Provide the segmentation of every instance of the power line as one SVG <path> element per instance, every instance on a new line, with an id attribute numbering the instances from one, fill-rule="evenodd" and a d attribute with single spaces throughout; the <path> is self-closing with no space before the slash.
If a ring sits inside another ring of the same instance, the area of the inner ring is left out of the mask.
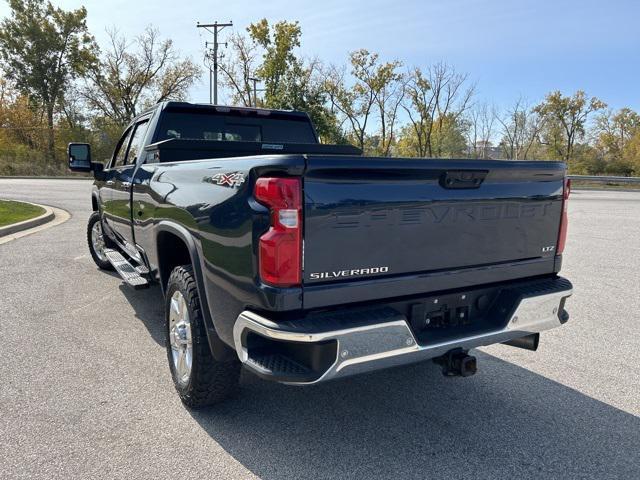
<path id="1" fill-rule="evenodd" d="M 209 32 L 213 34 L 214 38 L 212 51 L 213 61 L 213 72 L 209 64 L 209 72 L 210 84 L 209 88 L 210 94 L 210 103 L 218 104 L 217 87 L 218 61 L 218 48 L 220 44 L 218 41 L 218 32 L 227 27 L 231 27 L 234 25 L 231 21 L 228 23 L 219 23 L 216 21 L 212 24 L 201 24 L 197 22 L 197 28 L 204 28 Z M 211 97 L 212 83 L 213 85 L 213 100 Z M 208 48 L 209 42 L 205 42 L 205 48 Z"/>

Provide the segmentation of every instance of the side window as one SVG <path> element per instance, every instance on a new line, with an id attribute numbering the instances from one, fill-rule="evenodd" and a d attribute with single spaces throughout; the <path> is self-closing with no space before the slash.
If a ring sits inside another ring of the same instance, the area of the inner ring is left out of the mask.
<path id="1" fill-rule="evenodd" d="M 120 167 L 125 164 L 127 148 L 128 146 L 130 137 L 131 137 L 132 130 L 130 127 L 125 133 L 118 144 L 115 151 L 111 167 L 114 168 Z"/>
<path id="2" fill-rule="evenodd" d="M 148 120 L 144 120 L 136 125 L 133 133 L 128 152 L 126 162 L 127 164 L 131 164 L 135 163 L 138 157 L 140 150 L 142 146 L 142 142 L 148 126 Z"/>

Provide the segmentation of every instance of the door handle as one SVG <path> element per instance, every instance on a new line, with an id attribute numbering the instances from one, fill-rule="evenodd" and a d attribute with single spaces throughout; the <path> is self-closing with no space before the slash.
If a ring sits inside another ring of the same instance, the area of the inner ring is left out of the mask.
<path id="1" fill-rule="evenodd" d="M 440 177 L 440 184 L 443 188 L 450 189 L 478 189 L 489 172 L 486 170 L 450 170 L 442 173 Z"/>

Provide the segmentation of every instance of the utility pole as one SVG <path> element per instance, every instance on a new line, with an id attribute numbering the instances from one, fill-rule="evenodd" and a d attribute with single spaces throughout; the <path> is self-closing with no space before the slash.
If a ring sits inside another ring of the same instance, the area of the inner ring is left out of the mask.
<path id="1" fill-rule="evenodd" d="M 211 63 L 208 61 L 204 63 L 207 67 L 209 72 L 209 103 L 213 105 L 212 94 L 212 83 L 213 83 L 212 79 L 213 75 L 212 67 Z M 209 61 L 209 45 L 212 45 L 212 42 L 205 41 L 205 59 Z"/>
<path id="2" fill-rule="evenodd" d="M 224 28 L 233 26 L 233 22 L 225 23 L 219 23 L 216 21 L 212 24 L 203 24 L 197 23 L 197 28 L 205 28 L 208 32 L 213 33 L 214 39 L 213 44 L 213 72 L 211 71 L 211 67 L 209 67 L 210 77 L 210 103 L 216 104 L 218 103 L 217 88 L 218 60 L 218 48 L 220 44 L 218 42 L 218 32 Z M 213 78 L 213 102 L 211 98 L 211 90 L 212 76 Z M 208 46 L 209 42 L 205 42 L 205 48 Z"/>
<path id="3" fill-rule="evenodd" d="M 256 77 L 248 77 L 248 80 L 253 82 L 253 93 L 254 97 L 253 98 L 254 107 L 257 107 L 257 82 L 261 82 L 261 79 Z"/>

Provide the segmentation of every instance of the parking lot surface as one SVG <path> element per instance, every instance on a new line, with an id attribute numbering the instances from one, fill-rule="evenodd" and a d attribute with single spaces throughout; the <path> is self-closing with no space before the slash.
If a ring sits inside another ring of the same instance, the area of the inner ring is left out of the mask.
<path id="1" fill-rule="evenodd" d="M 574 191 L 570 201 L 569 239 L 562 273 L 574 283 L 574 295 L 566 304 L 572 318 L 564 327 L 542 334 L 540 349 L 535 353 L 500 345 L 478 351 L 479 371 L 474 377 L 446 379 L 434 364 L 426 363 L 305 388 L 273 384 L 244 373 L 239 397 L 215 408 L 192 412 L 183 407 L 173 389 L 164 348 L 162 300 L 159 288 L 135 292 L 124 287 L 117 276 L 97 270 L 87 250 L 85 226 L 91 212 L 90 181 L 0 179 L 0 198 L 31 201 L 68 210 L 72 217 L 67 222 L 0 245 L 0 478 L 181 478 L 241 479 L 340 478 L 492 478 L 640 478 L 640 371 L 637 354 L 640 347 L 640 192 Z"/>

